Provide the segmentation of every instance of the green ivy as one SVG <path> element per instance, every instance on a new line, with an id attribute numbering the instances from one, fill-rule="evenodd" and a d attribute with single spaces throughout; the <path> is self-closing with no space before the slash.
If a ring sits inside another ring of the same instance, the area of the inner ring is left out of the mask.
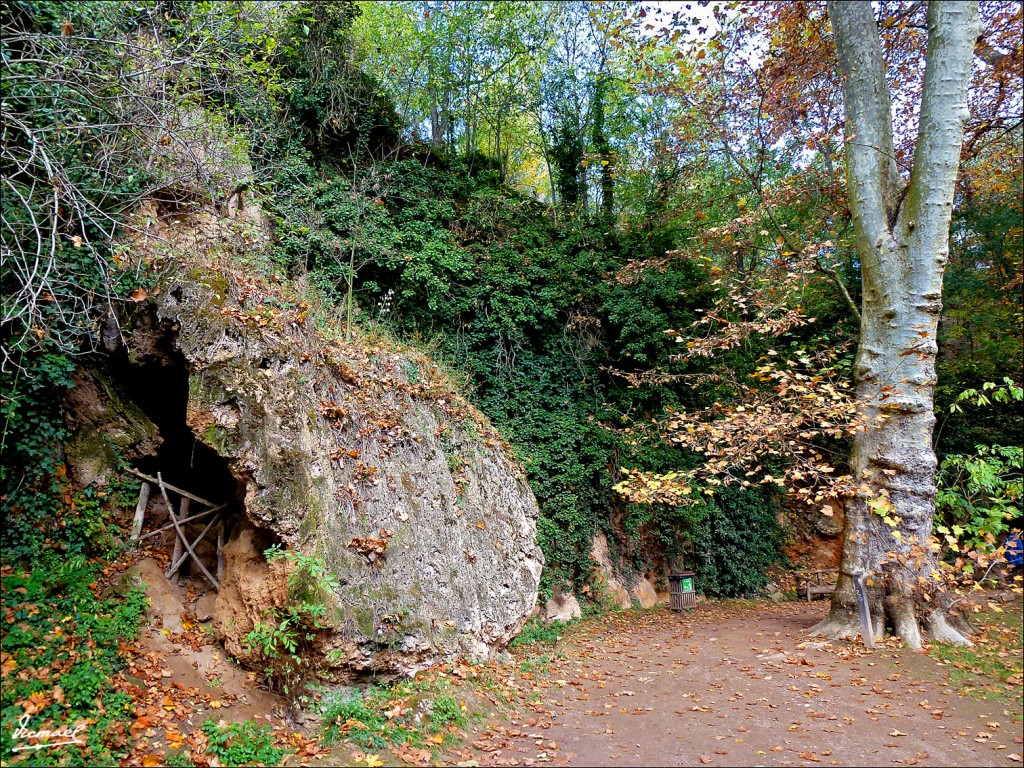
<path id="1" fill-rule="evenodd" d="M 751 490 L 729 485 L 718 490 L 713 499 L 703 503 L 699 520 L 689 532 L 693 542 L 697 591 L 712 597 L 746 597 L 756 595 L 767 582 L 766 570 L 779 560 L 779 551 L 786 538 L 778 520 L 778 502 L 773 491 L 765 485 Z"/>
<path id="2" fill-rule="evenodd" d="M 269 725 L 248 721 L 227 724 L 208 720 L 202 726 L 203 733 L 208 737 L 207 755 L 214 757 L 224 766 L 246 766 L 250 765 L 279 766 L 288 751 L 275 745 L 273 730 Z"/>
<path id="3" fill-rule="evenodd" d="M 90 587 L 100 574 L 100 567 L 77 555 L 69 558 L 39 555 L 31 571 L 13 571 L 2 577 L 4 678 L 0 700 L 0 753 L 5 763 L 15 758 L 13 733 L 29 706 L 35 704 L 29 721 L 36 727 L 47 721 L 69 726 L 89 718 L 90 724 L 82 735 L 86 746 L 72 746 L 59 750 L 41 750 L 31 756 L 34 764 L 59 765 L 93 765 L 117 762 L 130 746 L 122 730 L 113 727 L 117 720 L 131 716 L 131 699 L 112 685 L 112 676 L 124 667 L 117 650 L 118 642 L 133 638 L 148 607 L 143 589 L 134 585 L 118 597 L 98 598 Z"/>

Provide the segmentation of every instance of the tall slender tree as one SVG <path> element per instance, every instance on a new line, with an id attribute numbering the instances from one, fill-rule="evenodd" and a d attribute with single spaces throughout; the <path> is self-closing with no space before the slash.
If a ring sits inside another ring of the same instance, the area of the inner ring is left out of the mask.
<path id="1" fill-rule="evenodd" d="M 949 228 L 965 122 L 973 52 L 979 31 L 977 3 L 932 0 L 927 7 L 927 66 L 922 85 L 919 124 L 912 170 L 907 180 L 900 176 L 895 159 L 892 101 L 886 81 L 885 60 L 871 2 L 829 2 L 827 6 L 832 23 L 844 91 L 847 193 L 862 272 L 863 294 L 859 347 L 854 371 L 857 399 L 864 405 L 869 424 L 855 436 L 851 467 L 858 492 L 847 501 L 840 579 L 829 616 L 815 629 L 831 637 L 850 637 L 860 633 L 855 607 L 855 575 L 865 574 L 876 635 L 881 633 L 887 618 L 897 634 L 915 649 L 922 645 L 921 622 L 936 640 L 967 644 L 967 635 L 948 622 L 947 601 L 933 598 L 926 606 L 918 599 L 923 585 L 931 584 L 935 563 L 930 544 L 934 514 L 936 458 L 933 448 L 935 364 L 943 275 L 949 250 Z"/>

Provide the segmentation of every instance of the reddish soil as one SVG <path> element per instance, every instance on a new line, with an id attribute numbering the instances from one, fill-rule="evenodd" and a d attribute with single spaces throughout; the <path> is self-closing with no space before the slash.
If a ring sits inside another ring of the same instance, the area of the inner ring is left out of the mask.
<path id="1" fill-rule="evenodd" d="M 550 673 L 536 676 L 537 707 L 504 725 L 492 723 L 475 736 L 475 749 L 452 757 L 452 763 L 472 759 L 482 764 L 655 765 L 866 765 L 1013 766 L 1022 752 L 1021 717 L 1018 705 L 963 696 L 947 684 L 943 667 L 933 658 L 892 645 L 869 651 L 857 645 L 817 643 L 804 632 L 825 615 L 829 603 L 703 603 L 693 613 L 675 614 L 663 608 L 644 613 L 625 612 L 575 634 L 557 644 Z"/>
<path id="2" fill-rule="evenodd" d="M 223 648 L 214 642 L 209 629 L 194 623 L 189 624 L 185 589 L 173 586 L 164 579 L 162 568 L 150 557 L 136 564 L 135 569 L 145 584 L 150 602 L 149 622 L 140 631 L 139 645 L 143 652 L 149 652 L 170 670 L 169 682 L 184 689 L 195 689 L 198 695 L 217 701 L 216 709 L 200 708 L 186 721 L 182 730 L 187 732 L 207 718 L 238 722 L 253 718 L 278 724 L 288 707 L 285 700 L 257 687 L 254 680 L 255 676 L 228 660 Z"/>

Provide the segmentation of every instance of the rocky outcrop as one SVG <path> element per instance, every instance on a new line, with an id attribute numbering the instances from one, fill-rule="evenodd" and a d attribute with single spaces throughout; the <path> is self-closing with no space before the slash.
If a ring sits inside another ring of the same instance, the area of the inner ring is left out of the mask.
<path id="1" fill-rule="evenodd" d="M 157 332 L 169 335 L 188 373 L 187 424 L 193 436 L 222 457 L 243 489 L 247 525 L 237 524 L 225 550 L 226 574 L 214 613 L 214 627 L 230 653 L 242 656 L 246 633 L 287 595 L 283 579 L 263 559 L 254 530 L 268 532 L 287 547 L 322 560 L 338 582 L 328 605 L 331 629 L 321 649 L 338 669 L 406 672 L 457 653 L 485 659 L 516 635 L 536 602 L 542 559 L 536 540 L 537 504 L 521 469 L 488 421 L 459 395 L 437 367 L 422 355 L 364 337 L 349 344 L 307 326 L 308 303 L 294 290 L 233 266 L 259 252 L 262 235 L 248 222 L 199 213 L 185 217 L 148 218 L 134 247 L 141 264 L 162 272 L 160 285 L 127 328 L 127 344 L 137 358 Z"/>
<path id="2" fill-rule="evenodd" d="M 651 582 L 646 578 L 642 578 L 632 588 L 631 593 L 642 608 L 650 608 L 659 603 L 659 595 Z"/>
<path id="3" fill-rule="evenodd" d="M 74 382 L 64 399 L 65 412 L 69 414 L 70 435 L 63 445 L 72 479 L 78 487 L 83 488 L 94 483 L 103 483 L 113 477 L 121 460 L 155 455 L 162 440 L 157 427 L 133 401 L 108 377 L 97 371 L 82 367 L 75 372 Z"/>
<path id="4" fill-rule="evenodd" d="M 620 608 L 632 608 L 632 601 L 629 593 L 619 580 L 615 571 L 610 554 L 607 538 L 603 532 L 598 532 L 593 538 L 591 557 L 595 564 L 591 574 L 591 582 L 595 596 L 599 600 Z"/>
<path id="5" fill-rule="evenodd" d="M 557 588 L 552 598 L 545 603 L 544 620 L 548 622 L 568 622 L 582 617 L 582 612 L 580 604 L 573 593 L 565 594 Z"/>

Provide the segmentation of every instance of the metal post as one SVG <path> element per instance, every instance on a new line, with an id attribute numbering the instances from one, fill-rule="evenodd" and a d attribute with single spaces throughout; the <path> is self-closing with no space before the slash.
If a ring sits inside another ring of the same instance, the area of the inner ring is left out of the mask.
<path id="1" fill-rule="evenodd" d="M 858 610 L 860 618 L 862 634 L 866 647 L 870 648 L 874 648 L 874 639 L 873 626 L 871 621 L 870 610 L 864 583 L 864 572 L 853 574 L 856 591 Z"/>

